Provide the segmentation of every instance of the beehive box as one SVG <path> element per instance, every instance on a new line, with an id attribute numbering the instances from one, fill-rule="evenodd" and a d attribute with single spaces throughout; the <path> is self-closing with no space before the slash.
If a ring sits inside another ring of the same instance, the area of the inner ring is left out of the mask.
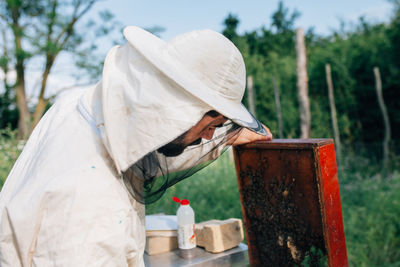
<path id="1" fill-rule="evenodd" d="M 146 218 L 146 241 L 145 252 L 150 255 L 156 255 L 168 252 L 174 250 L 178 248 L 177 229 L 177 217 L 172 215 L 147 215 Z"/>
<path id="2" fill-rule="evenodd" d="M 234 151 L 235 161 L 247 242 L 249 247 L 249 258 L 252 266 L 292 266 L 296 265 L 309 266 L 327 265 L 333 267 L 348 266 L 345 239 L 344 234 L 334 145 L 332 139 L 277 139 L 270 142 L 258 142 L 236 147 Z"/>

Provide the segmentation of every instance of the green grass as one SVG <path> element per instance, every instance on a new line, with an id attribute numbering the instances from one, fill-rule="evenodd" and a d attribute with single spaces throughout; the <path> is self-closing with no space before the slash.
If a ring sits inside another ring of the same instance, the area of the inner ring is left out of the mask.
<path id="1" fill-rule="evenodd" d="M 0 129 L 0 189 L 1 189 L 14 163 L 18 157 L 22 150 L 24 143 L 23 141 L 17 141 L 17 133 L 15 130 L 11 130 L 8 128 Z"/>
<path id="2" fill-rule="evenodd" d="M 175 196 L 181 199 L 188 199 L 195 212 L 196 222 L 213 219 L 241 218 L 241 213 L 239 195 L 234 166 L 226 152 L 222 157 L 194 175 L 169 188 L 161 199 L 154 203 L 146 206 L 146 213 L 151 214 L 158 213 L 175 214 L 179 204 L 172 201 L 172 197 Z"/>
<path id="3" fill-rule="evenodd" d="M 381 180 L 379 177 L 358 181 L 341 186 L 342 206 L 347 247 L 349 259 L 353 266 L 400 266 L 400 173 L 395 173 L 391 179 Z"/>
<path id="4" fill-rule="evenodd" d="M 351 266 L 400 266 L 400 172 L 393 172 L 391 178 L 382 180 L 378 174 L 379 166 L 366 158 L 350 155 L 343 165 L 343 171 L 339 177 L 344 224 L 349 261 Z M 226 152 L 220 159 L 193 176 L 171 187 L 159 201 L 146 207 L 146 214 L 162 213 L 169 214 L 175 214 L 179 205 L 171 200 L 173 196 L 189 199 L 196 215 L 197 222 L 213 219 L 242 218 L 236 175 L 233 163 Z M 8 130 L 0 130 L 0 180 L 4 181 L 20 152 L 22 145 L 16 141 L 15 132 Z"/>

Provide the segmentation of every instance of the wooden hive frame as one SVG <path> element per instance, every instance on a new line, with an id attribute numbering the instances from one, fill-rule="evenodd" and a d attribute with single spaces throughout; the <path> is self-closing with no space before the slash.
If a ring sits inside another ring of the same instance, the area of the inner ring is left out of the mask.
<path id="1" fill-rule="evenodd" d="M 249 248 L 249 258 L 251 266 L 288 266 L 301 265 L 318 266 L 322 263 L 332 267 L 348 266 L 339 190 L 336 161 L 333 140 L 329 139 L 277 139 L 270 142 L 257 142 L 241 146 L 235 147 L 234 151 L 235 163 L 247 241 Z"/>

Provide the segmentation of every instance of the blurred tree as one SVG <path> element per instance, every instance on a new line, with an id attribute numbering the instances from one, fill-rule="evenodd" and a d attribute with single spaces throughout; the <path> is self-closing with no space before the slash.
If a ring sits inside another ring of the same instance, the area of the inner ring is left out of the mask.
<path id="1" fill-rule="evenodd" d="M 291 12 L 280 2 L 277 9 L 272 16 L 272 22 L 269 29 L 263 26 L 259 29 L 240 35 L 237 32 L 237 28 L 240 22 L 239 17 L 229 14 L 224 21 L 223 34 L 233 41 L 242 53 L 246 64 L 247 75 L 253 76 L 254 82 L 254 89 L 256 96 L 255 102 L 257 117 L 262 121 L 269 126 L 273 133 L 277 135 L 279 131 L 277 119 L 277 111 L 275 103 L 273 80 L 275 79 L 281 94 L 280 98 L 281 103 L 283 126 L 283 135 L 286 137 L 296 137 L 298 133 L 297 98 L 292 98 L 296 93 L 296 67 L 294 43 L 294 25 L 295 21 L 300 14 L 296 11 Z M 247 92 L 243 103 L 247 104 Z"/>
<path id="2" fill-rule="evenodd" d="M 14 128 L 17 127 L 18 119 L 18 111 L 14 103 L 15 101 L 15 95 L 13 95 L 13 89 L 8 77 L 10 72 L 9 67 L 9 53 L 7 45 L 7 34 L 5 25 L 0 24 L 1 28 L 2 46 L 1 51 L 2 53 L 0 57 L 0 70 L 3 70 L 3 86 L 4 92 L 0 93 L 0 129 L 4 128 L 9 125 Z"/>
<path id="3" fill-rule="evenodd" d="M 333 131 L 330 123 L 328 93 L 326 86 L 325 64 L 331 64 L 332 79 L 335 86 L 335 100 L 340 137 L 346 148 L 351 147 L 367 146 L 368 150 L 378 152 L 373 154 L 380 158 L 381 153 L 379 140 L 383 139 L 383 125 L 380 115 L 379 107 L 376 97 L 374 77 L 371 73 L 371 69 L 375 66 L 379 67 L 382 74 L 384 97 L 388 110 L 394 143 L 400 148 L 400 102 L 396 100 L 400 98 L 400 23 L 400 0 L 392 0 L 393 6 L 393 15 L 389 23 L 372 23 L 361 17 L 356 25 L 350 27 L 342 20 L 341 27 L 327 36 L 320 36 L 314 33 L 313 28 L 306 30 L 306 41 L 308 66 L 310 106 L 312 119 L 311 128 L 311 137 L 333 137 Z M 237 34 L 237 28 L 240 22 L 238 17 L 229 14 L 224 23 L 225 27 L 223 33 L 234 42 L 242 53 L 246 64 L 247 75 L 254 76 L 254 87 L 257 97 L 255 101 L 257 117 L 272 129 L 274 134 L 278 134 L 278 127 L 276 117 L 276 108 L 274 102 L 273 79 L 275 75 L 280 92 L 283 126 L 283 136 L 290 137 L 299 137 L 296 90 L 295 31 L 294 26 L 299 14 L 296 10 L 288 10 L 281 1 L 277 8 L 272 14 L 270 27 L 263 26 L 243 34 Z M 246 95 L 243 103 L 247 104 Z"/>
<path id="4" fill-rule="evenodd" d="M 292 14 L 289 14 L 289 9 L 284 6 L 283 1 L 278 2 L 278 9 L 273 14 L 271 18 L 272 18 L 272 25 L 276 30 L 277 33 L 281 33 L 287 31 L 292 31 L 294 26 L 295 21 L 300 15 L 300 13 L 296 10 L 293 11 Z"/>
<path id="5" fill-rule="evenodd" d="M 400 149 L 400 102 L 395 100 L 400 99 L 400 89 L 399 91 L 400 83 L 400 0 L 393 0 L 394 6 L 393 18 L 388 26 L 387 31 L 388 41 L 389 45 L 385 54 L 387 55 L 385 59 L 390 61 L 385 61 L 387 64 L 385 70 L 382 70 L 382 75 L 385 75 L 385 81 L 384 88 L 385 92 L 384 96 L 386 103 L 388 107 L 388 111 L 392 126 L 392 132 L 394 139 L 397 139 L 397 144 Z"/>
<path id="6" fill-rule="evenodd" d="M 97 0 L 5 0 L 0 3 L 0 18 L 4 34 L 2 42 L 3 48 L 8 52 L 2 55 L 0 67 L 3 71 L 5 78 L 11 70 L 16 72 L 15 84 L 11 84 L 5 79 L 4 86 L 9 97 L 11 89 L 15 92 L 17 107 L 19 112 L 18 133 L 20 138 L 26 138 L 42 116 L 49 102 L 45 95 L 49 75 L 57 59 L 61 52 L 75 53 L 79 58 L 77 65 L 95 73 L 101 64 L 97 59 L 94 63 L 92 56 L 96 47 L 93 42 L 93 32 L 97 37 L 107 35 L 109 30 L 117 25 L 113 20 L 113 15 L 107 11 L 100 13 L 101 25 L 97 25 L 92 21 L 83 27 L 77 27 L 78 22 L 92 9 Z M 42 62 L 42 72 L 39 92 L 34 109 L 33 114 L 29 111 L 26 93 L 26 71 L 28 63 L 33 57 L 41 57 L 35 62 Z"/>
<path id="7" fill-rule="evenodd" d="M 225 26 L 225 28 L 222 33 L 228 38 L 231 40 L 234 40 L 238 35 L 236 31 L 237 31 L 237 27 L 239 23 L 239 20 L 237 16 L 230 13 L 224 21 L 223 23 Z"/>

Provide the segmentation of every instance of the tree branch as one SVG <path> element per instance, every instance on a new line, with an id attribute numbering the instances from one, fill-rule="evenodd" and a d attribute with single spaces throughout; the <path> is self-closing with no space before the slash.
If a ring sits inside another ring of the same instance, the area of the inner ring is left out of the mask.
<path id="1" fill-rule="evenodd" d="M 47 43 L 48 45 L 51 41 L 51 36 L 53 33 L 53 28 L 55 23 L 55 19 L 57 15 L 56 10 L 57 10 L 58 2 L 59 1 L 55 0 L 53 3 L 51 10 L 51 15 L 50 20 L 47 26 L 48 30 L 47 35 Z M 46 53 L 48 52 L 47 50 Z"/>
<path id="2" fill-rule="evenodd" d="M 2 28 L 1 33 L 2 33 L 3 45 L 3 55 L 6 61 L 4 64 L 0 64 L 0 68 L 3 70 L 4 74 L 4 79 L 3 81 L 4 85 L 4 89 L 7 91 L 9 87 L 9 85 L 7 79 L 7 75 L 9 71 L 8 65 L 8 61 L 9 55 L 8 57 L 7 39 L 6 32 L 5 28 Z"/>
<path id="3" fill-rule="evenodd" d="M 7 23 L 9 25 L 11 25 L 7 18 L 7 17 L 0 13 L 0 19 L 1 19 Z"/>
<path id="4" fill-rule="evenodd" d="M 70 22 L 60 33 L 57 37 L 54 43 L 57 47 L 55 52 L 46 51 L 46 65 L 43 74 L 44 79 L 43 79 L 40 93 L 38 97 L 43 99 L 46 85 L 47 77 L 53 64 L 56 58 L 59 53 L 63 48 L 72 34 L 72 30 L 76 22 L 86 13 L 87 13 L 96 1 L 97 0 L 91 0 L 85 8 L 79 13 L 79 8 L 82 2 L 78 0 L 73 12 L 72 18 Z M 48 25 L 48 30 L 47 43 L 49 44 L 51 41 L 51 35 L 53 32 L 53 27 L 56 19 L 52 18 Z M 53 1 L 52 12 L 56 12 L 58 1 Z M 67 33 L 62 41 L 60 40 L 65 33 Z"/>
<path id="5" fill-rule="evenodd" d="M 91 0 L 83 10 L 79 13 L 79 8 L 82 2 L 78 0 L 78 2 L 74 9 L 71 21 L 68 24 L 64 29 L 60 32 L 55 41 L 56 44 L 58 44 L 65 33 L 69 33 L 67 35 L 61 43 L 61 44 L 65 45 L 66 42 L 72 34 L 72 31 L 75 24 L 85 13 L 87 13 L 96 1 L 97 0 Z M 62 46 L 59 46 L 59 50 L 61 48 L 62 50 Z"/>
<path id="6" fill-rule="evenodd" d="M 35 108 L 33 126 L 34 127 L 39 120 L 42 115 L 47 104 L 49 100 L 44 98 L 45 91 L 48 77 L 50 73 L 52 67 L 58 54 L 62 51 L 69 39 L 73 34 L 73 29 L 76 22 L 86 13 L 87 13 L 96 1 L 97 0 L 91 0 L 80 12 L 79 9 L 82 3 L 80 0 L 76 2 L 73 13 L 72 14 L 71 21 L 67 24 L 65 26 L 55 39 L 54 43 L 55 49 L 50 49 L 49 45 L 53 42 L 51 36 L 54 31 L 53 29 L 56 20 L 55 16 L 58 3 L 57 0 L 54 0 L 52 7 L 52 11 L 54 16 L 51 17 L 47 26 L 48 28 L 47 37 L 46 58 L 46 64 L 42 76 L 42 80 L 38 103 Z"/>

